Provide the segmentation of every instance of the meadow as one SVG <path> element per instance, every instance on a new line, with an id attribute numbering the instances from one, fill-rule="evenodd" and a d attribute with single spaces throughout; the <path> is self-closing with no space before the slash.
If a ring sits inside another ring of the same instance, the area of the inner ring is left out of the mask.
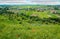
<path id="1" fill-rule="evenodd" d="M 56 5 L 57 6 L 44 6 L 38 5 L 40 6 L 37 5 L 32 6 L 34 5 L 29 5 L 15 6 L 17 5 L 13 6 L 9 6 L 5 5 L 7 6 L 3 5 L 5 6 L 0 5 L 0 39 L 60 39 L 60 8 L 59 10 L 60 7 Z"/>

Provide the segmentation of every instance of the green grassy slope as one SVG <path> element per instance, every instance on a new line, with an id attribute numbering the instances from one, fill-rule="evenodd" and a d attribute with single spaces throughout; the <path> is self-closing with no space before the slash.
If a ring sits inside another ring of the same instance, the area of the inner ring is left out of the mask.
<path id="1" fill-rule="evenodd" d="M 59 36 L 60 32 L 60 25 L 56 24 L 47 24 L 49 25 L 45 24 L 40 24 L 35 22 L 35 23 L 30 24 L 24 21 L 23 22 L 22 24 L 18 24 L 18 21 L 16 24 L 16 20 L 14 21 L 6 19 L 9 17 L 1 16 L 0 17 L 0 39 L 60 39 L 60 34 Z M 40 14 L 41 15 L 43 16 L 42 17 L 46 16 L 48 16 L 44 14 L 44 16 L 42 15 L 44 13 Z M 2 19 L 3 19 L 3 20 L 2 21 Z"/>
<path id="2" fill-rule="evenodd" d="M 44 19 L 45 20 L 44 18 L 50 18 L 48 17 L 54 18 L 58 18 L 59 15 L 53 14 L 48 12 L 48 10 L 43 12 L 31 11 L 26 11 L 23 10 L 19 11 L 19 16 L 15 18 L 14 17 L 10 17 L 13 19 L 9 19 L 9 16 L 8 15 L 4 16 L 6 15 L 0 15 L 0 39 L 60 39 L 60 23 L 55 23 L 57 24 L 51 23 L 48 22 L 48 24 L 44 22 L 42 24 L 42 20 L 38 20 L 40 19 Z M 37 18 L 34 18 L 34 17 L 30 19 L 29 17 L 33 14 L 34 14 L 38 16 L 38 18 L 37 16 L 38 21 L 34 20 Z M 21 13 L 24 13 L 22 16 Z M 15 5 L 15 7 L 16 7 L 16 6 Z M 16 12 L 16 11 L 15 10 L 15 12 Z M 15 14 L 14 15 L 15 17 Z"/>

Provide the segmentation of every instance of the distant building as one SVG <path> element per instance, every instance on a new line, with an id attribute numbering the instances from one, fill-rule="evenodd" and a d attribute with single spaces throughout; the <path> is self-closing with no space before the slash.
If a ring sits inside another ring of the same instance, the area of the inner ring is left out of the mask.
<path id="1" fill-rule="evenodd" d="M 37 8 L 37 10 L 36 8 L 37 12 L 44 12 L 44 9 L 42 8 Z"/>
<path id="2" fill-rule="evenodd" d="M 50 10 L 50 12 L 56 14 L 58 12 L 55 10 Z"/>

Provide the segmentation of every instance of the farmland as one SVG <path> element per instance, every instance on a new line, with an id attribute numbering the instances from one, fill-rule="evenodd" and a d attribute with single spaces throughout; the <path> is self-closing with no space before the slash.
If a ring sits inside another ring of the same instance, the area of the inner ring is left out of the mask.
<path id="1" fill-rule="evenodd" d="M 50 6 L 46 5 L 17 5 L 11 6 L 13 5 L 9 6 L 11 5 L 0 5 L 0 39 L 60 39 L 60 6 L 56 5 L 57 6 L 48 5 Z"/>

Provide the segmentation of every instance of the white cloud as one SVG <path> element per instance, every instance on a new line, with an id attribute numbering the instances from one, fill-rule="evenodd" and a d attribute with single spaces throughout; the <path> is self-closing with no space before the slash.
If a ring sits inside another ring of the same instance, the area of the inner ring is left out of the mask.
<path id="1" fill-rule="evenodd" d="M 1 0 L 0 3 L 1 4 L 22 4 L 25 3 L 23 4 L 29 3 L 25 0 L 2 0 L 4 1 Z"/>
<path id="2" fill-rule="evenodd" d="M 0 4 L 43 4 L 47 5 L 47 4 L 51 5 L 60 4 L 59 0 L 0 0 Z"/>

